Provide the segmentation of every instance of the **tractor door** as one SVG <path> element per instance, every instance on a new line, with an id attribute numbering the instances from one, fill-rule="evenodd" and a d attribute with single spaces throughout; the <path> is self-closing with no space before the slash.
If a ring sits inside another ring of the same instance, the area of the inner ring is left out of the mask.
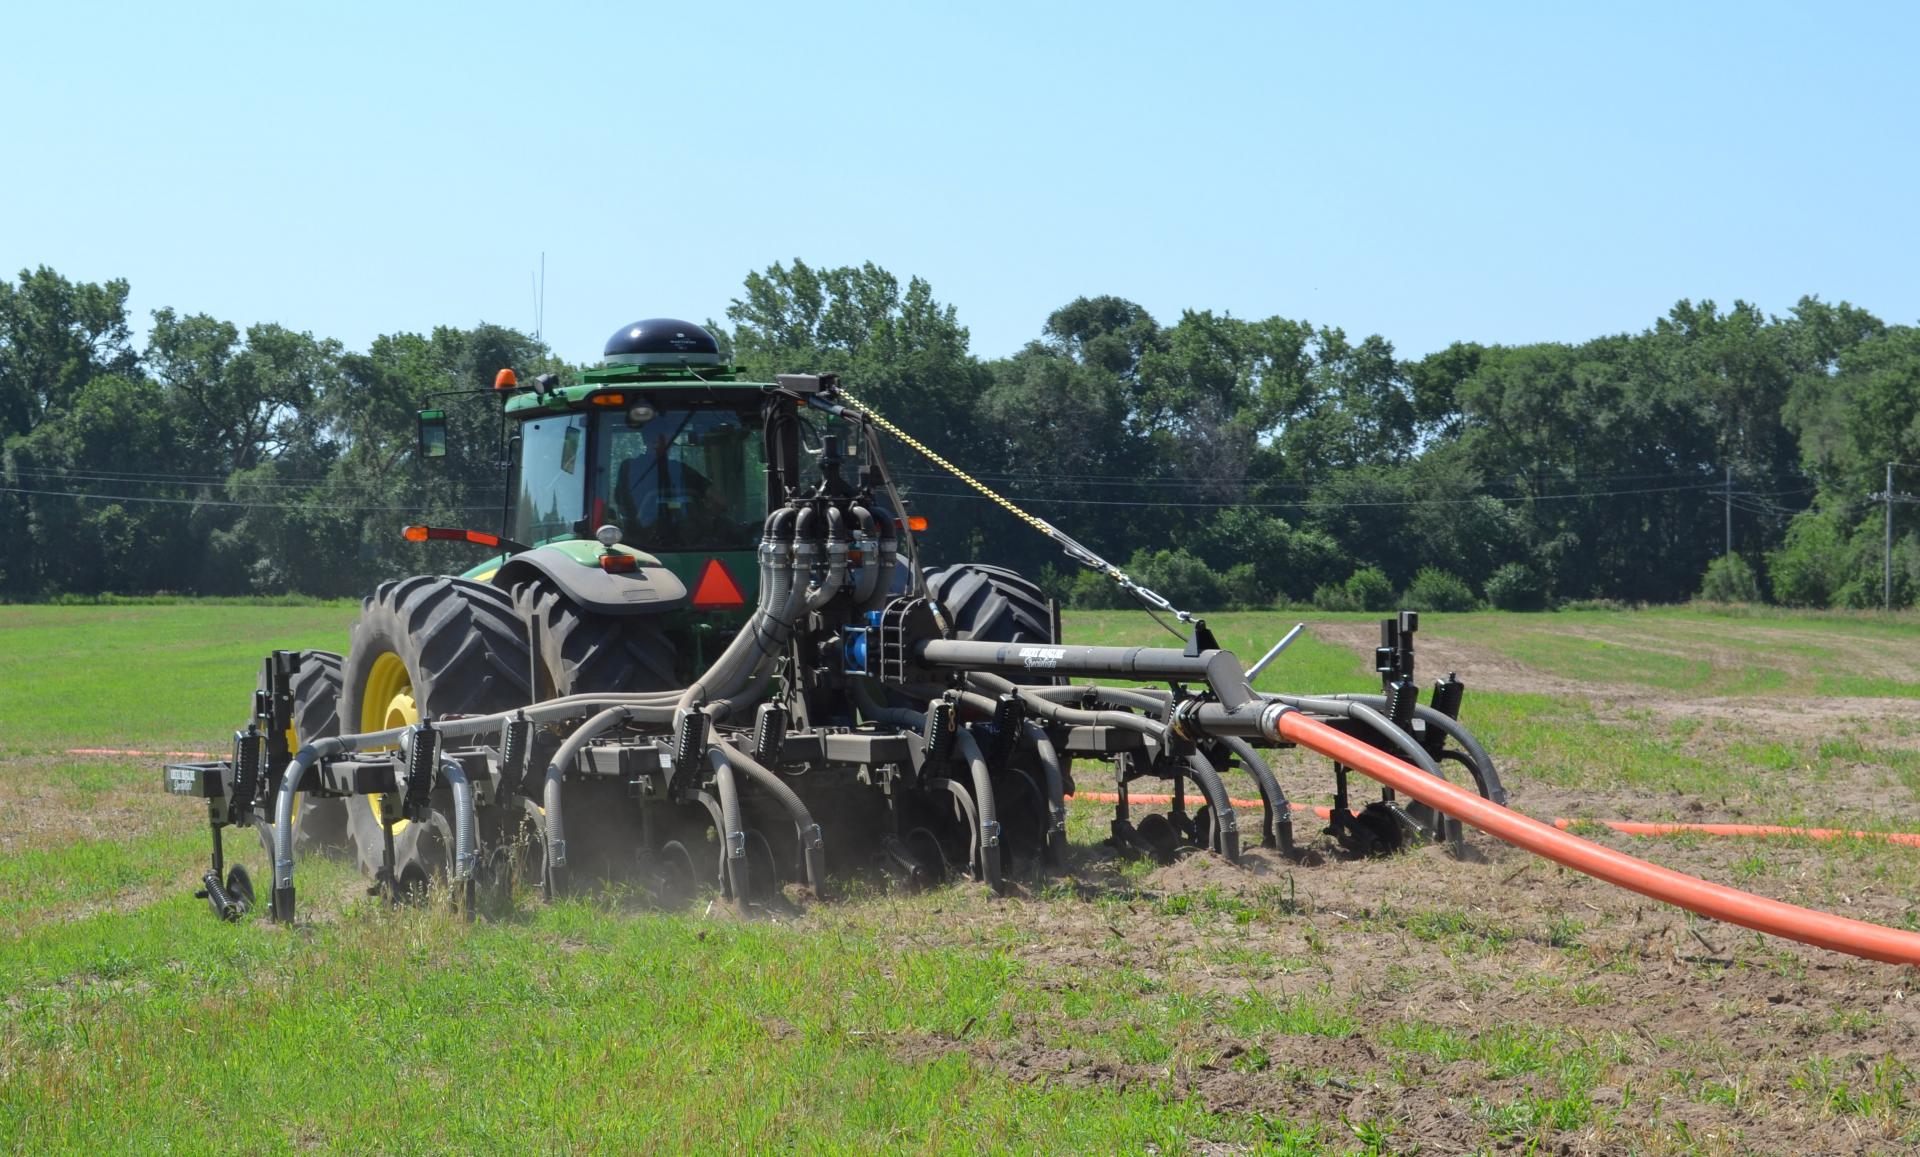
<path id="1" fill-rule="evenodd" d="M 589 472 L 588 435 L 589 414 L 573 413 L 546 416 L 524 422 L 520 427 L 510 477 L 513 501 L 506 534 L 511 539 L 532 546 L 559 539 L 590 538 L 597 525 L 583 528 L 579 525 L 586 516 Z"/>

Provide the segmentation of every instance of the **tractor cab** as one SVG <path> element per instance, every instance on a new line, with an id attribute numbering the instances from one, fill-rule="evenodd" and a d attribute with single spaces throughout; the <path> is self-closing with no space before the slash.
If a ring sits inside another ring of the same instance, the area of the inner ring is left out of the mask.
<path id="1" fill-rule="evenodd" d="M 624 542 L 656 557 L 683 552 L 737 552 L 754 550 L 769 504 L 759 388 L 736 383 L 712 336 L 700 326 L 673 319 L 648 319 L 622 328 L 607 342 L 602 366 L 586 371 L 580 385 L 518 394 L 506 403 L 507 417 L 520 420 L 510 466 L 507 538 L 532 546 L 565 539 L 592 540 L 602 525 L 619 526 Z"/>
<path id="2" fill-rule="evenodd" d="M 677 319 L 646 319 L 623 327 L 607 341 L 602 363 L 565 387 L 551 374 L 524 386 L 510 370 L 502 370 L 494 386 L 510 429 L 505 501 L 500 534 L 410 527 L 410 538 L 463 538 L 507 552 L 471 569 L 464 577 L 507 587 L 543 576 L 584 608 L 617 615 L 654 614 L 689 605 L 698 612 L 744 612 L 757 599 L 757 547 L 769 506 L 784 496 L 767 468 L 768 392 L 759 384 L 739 382 L 706 329 Z M 430 458 L 446 454 L 443 411 L 421 413 L 421 453 Z"/>
<path id="3" fill-rule="evenodd" d="M 768 509 L 757 395 L 746 394 L 747 409 L 735 405 L 739 398 L 654 389 L 630 399 L 622 392 L 589 394 L 587 409 L 538 413 L 522 422 L 512 455 L 507 537 L 530 546 L 571 539 L 591 540 L 602 525 L 619 526 L 625 543 L 657 556 L 679 552 L 752 550 Z"/>

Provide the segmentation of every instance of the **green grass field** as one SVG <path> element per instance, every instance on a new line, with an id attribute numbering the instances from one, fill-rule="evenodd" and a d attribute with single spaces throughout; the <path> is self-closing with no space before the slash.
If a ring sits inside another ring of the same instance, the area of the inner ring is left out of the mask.
<path id="1" fill-rule="evenodd" d="M 205 856 L 204 816 L 160 791 L 156 759 L 69 756 L 71 747 L 219 750 L 242 716 L 259 657 L 274 646 L 343 649 L 357 604 L 279 606 L 0 607 L 0 1150 L 14 1151 L 907 1151 L 1384 1153 L 1527 1152 L 1909 1152 L 1920 1143 L 1920 1020 L 1908 973 L 1708 924 L 1480 840 L 1485 862 L 1458 863 L 1429 848 L 1381 861 L 1124 864 L 1099 847 L 1107 809 L 1073 804 L 1074 875 L 997 901 L 966 885 L 901 896 L 864 883 L 789 920 L 742 923 L 704 904 L 662 914 L 619 892 L 539 906 L 469 927 L 440 908 L 380 908 L 341 864 L 301 862 L 302 925 L 217 924 L 191 895 Z M 1423 677 L 1457 666 L 1469 685 L 1465 716 L 1492 749 L 1522 811 L 1579 818 L 1726 819 L 1913 830 L 1920 777 L 1920 619 L 1662 612 L 1427 616 Z M 1900 926 L 1920 927 L 1920 852 L 1876 843 L 1602 838 L 1613 846 L 1765 894 Z M 1324 617 L 1260 682 L 1265 690 L 1370 690 L 1368 616 Z M 1070 614 L 1069 640 L 1148 643 L 1168 638 L 1140 614 Z M 1251 660 L 1293 621 L 1276 613 L 1216 617 L 1221 641 Z M 1291 796 L 1323 802 L 1331 776 L 1292 755 L 1277 764 Z"/>

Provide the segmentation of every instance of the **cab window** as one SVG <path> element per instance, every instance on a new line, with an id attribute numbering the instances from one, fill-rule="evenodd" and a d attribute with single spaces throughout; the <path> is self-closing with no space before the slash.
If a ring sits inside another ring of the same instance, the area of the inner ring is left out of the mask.
<path id="1" fill-rule="evenodd" d="M 762 437 L 757 424 L 730 410 L 696 408 L 661 412 L 637 425 L 624 414 L 606 414 L 595 451 L 595 492 L 607 495 L 608 519 L 622 528 L 624 541 L 649 552 L 749 550 L 757 543 L 766 514 Z"/>
<path id="2" fill-rule="evenodd" d="M 519 432 L 516 475 L 518 483 L 510 537 L 529 545 L 573 536 L 575 523 L 584 517 L 585 479 L 583 468 L 586 419 L 584 415 L 550 417 L 524 423 Z"/>

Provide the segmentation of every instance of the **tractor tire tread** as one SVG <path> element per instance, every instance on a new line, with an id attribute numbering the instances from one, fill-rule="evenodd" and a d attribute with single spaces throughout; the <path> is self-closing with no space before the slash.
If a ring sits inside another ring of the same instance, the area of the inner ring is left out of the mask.
<path id="1" fill-rule="evenodd" d="M 507 592 L 487 584 L 450 576 L 416 576 L 384 583 L 363 600 L 361 617 L 353 626 L 348 654 L 342 666 L 338 721 L 341 734 L 363 732 L 362 701 L 367 680 L 379 655 L 391 652 L 406 662 L 420 718 L 494 713 L 531 702 L 531 666 L 525 625 Z M 370 872 L 380 864 L 382 839 L 367 796 L 348 798 L 349 832 L 363 870 Z M 430 837 L 422 848 L 424 825 L 411 824 L 395 838 L 396 872 L 441 870 L 445 865 L 423 863 L 436 850 Z"/>
<path id="2" fill-rule="evenodd" d="M 655 618 L 639 616 L 614 617 L 586 612 L 550 583 L 537 580 L 516 586 L 512 598 L 520 616 L 536 628 L 535 636 L 546 684 L 541 691 L 554 695 L 594 692 L 632 692 L 671 689 L 681 684 L 675 679 L 675 648 Z"/>
<path id="3" fill-rule="evenodd" d="M 926 572 L 928 591 L 948 610 L 962 639 L 1011 643 L 1054 643 L 1051 614 L 1046 596 L 1035 584 L 1012 570 L 984 564 L 955 564 Z"/>

